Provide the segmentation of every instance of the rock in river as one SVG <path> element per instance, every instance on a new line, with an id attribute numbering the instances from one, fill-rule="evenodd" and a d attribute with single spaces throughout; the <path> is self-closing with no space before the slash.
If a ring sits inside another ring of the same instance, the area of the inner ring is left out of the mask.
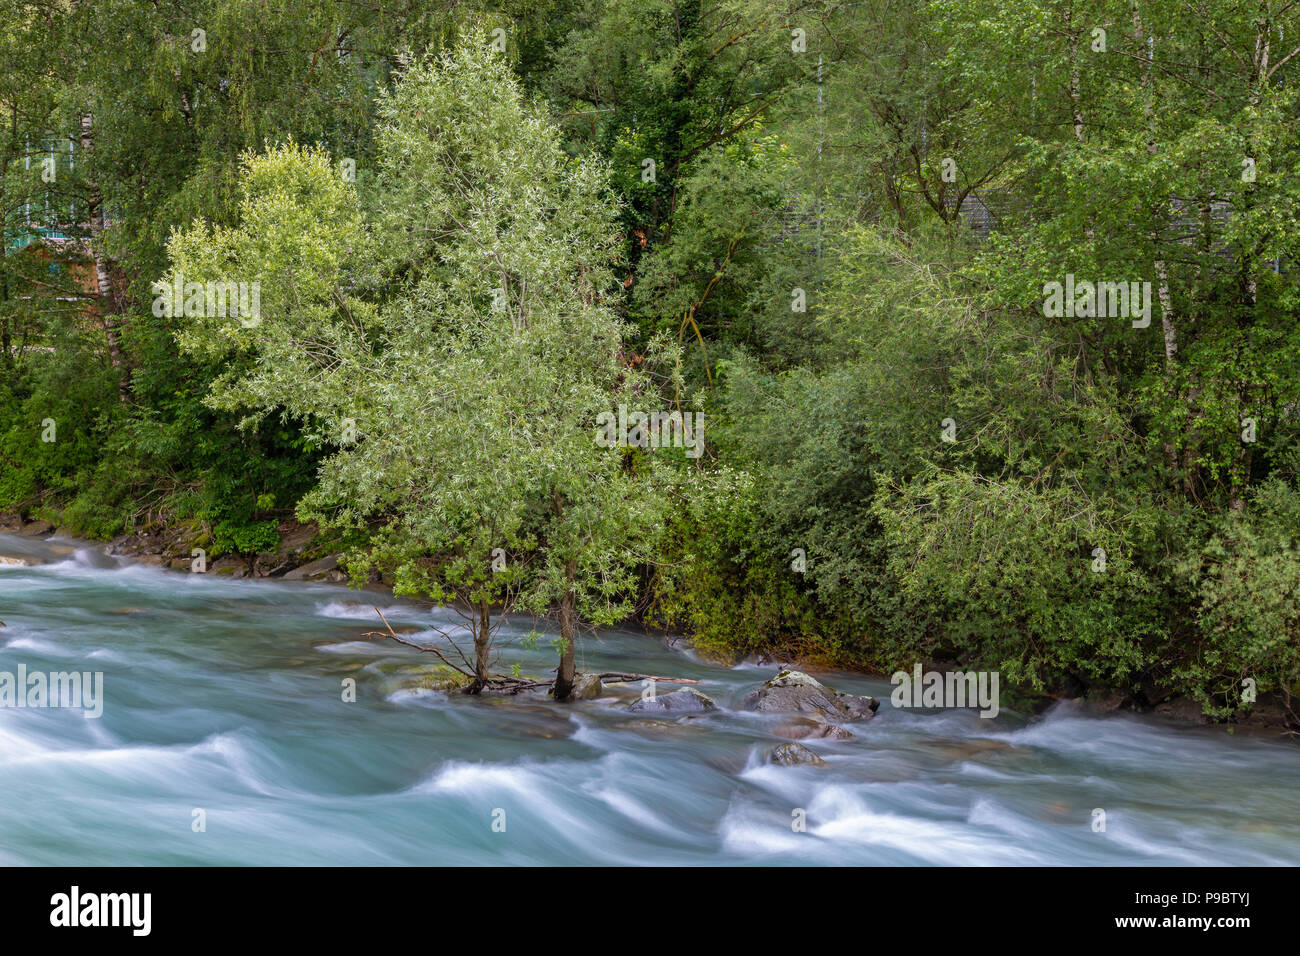
<path id="1" fill-rule="evenodd" d="M 651 698 L 640 698 L 631 704 L 627 710 L 636 713 L 694 713 L 715 710 L 717 705 L 709 698 L 689 688 L 686 688 L 666 694 L 661 694 Z"/>
<path id="2" fill-rule="evenodd" d="M 784 670 L 745 697 L 743 705 L 745 709 L 766 713 L 791 713 L 811 716 L 824 720 L 864 720 L 872 718 L 879 705 L 875 698 L 841 693 L 827 687 L 808 675 L 795 670 Z"/>
<path id="3" fill-rule="evenodd" d="M 813 719 L 802 717 L 793 717 L 784 721 L 772 728 L 772 734 L 791 740 L 797 740 L 814 738 L 847 739 L 854 737 L 853 733 L 844 728 Z"/>
<path id="4" fill-rule="evenodd" d="M 782 766 L 809 765 L 825 765 L 825 761 L 812 751 L 798 743 L 786 743 L 771 749 L 767 754 L 767 758 L 770 763 Z"/>
<path id="5" fill-rule="evenodd" d="M 602 684 L 598 675 L 592 674 L 578 674 L 575 678 L 571 695 L 571 700 L 591 700 L 599 697 L 602 690 Z"/>

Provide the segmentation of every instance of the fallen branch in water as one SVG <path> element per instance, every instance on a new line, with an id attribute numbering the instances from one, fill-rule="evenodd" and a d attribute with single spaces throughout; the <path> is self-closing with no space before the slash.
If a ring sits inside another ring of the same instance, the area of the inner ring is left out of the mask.
<path id="1" fill-rule="evenodd" d="M 554 686 L 555 678 L 539 681 L 504 675 L 491 676 L 481 682 L 474 673 L 466 670 L 447 658 L 437 647 L 406 640 L 395 632 L 378 607 L 372 606 L 388 630 L 367 632 L 361 637 L 371 639 L 391 639 L 398 643 L 421 651 L 433 653 L 447 666 L 484 687 L 499 689 L 514 694 L 527 690 Z M 602 682 L 634 682 L 646 680 L 670 684 L 701 684 L 700 680 L 666 677 L 648 674 L 615 672 L 603 672 L 596 675 Z M 451 642 L 458 651 L 459 647 Z"/>
<path id="2" fill-rule="evenodd" d="M 659 683 L 682 684 L 701 684 L 699 680 L 680 678 L 674 678 L 645 674 L 632 674 L 612 672 L 596 674 L 602 681 L 623 682 L 632 682 L 644 680 L 651 680 Z"/>
<path id="3" fill-rule="evenodd" d="M 433 653 L 449 667 L 464 676 L 473 680 L 477 678 L 473 672 L 465 670 L 450 660 L 439 650 L 434 646 L 421 644 L 404 639 L 395 632 L 380 610 L 375 606 L 374 608 L 387 629 L 387 632 L 367 632 L 361 636 L 365 638 L 382 638 L 391 639 L 399 643 L 419 650 Z"/>

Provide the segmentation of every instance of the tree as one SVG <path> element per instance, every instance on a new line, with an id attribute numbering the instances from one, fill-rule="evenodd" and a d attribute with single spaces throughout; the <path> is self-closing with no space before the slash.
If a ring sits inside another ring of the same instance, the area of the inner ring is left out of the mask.
<path id="1" fill-rule="evenodd" d="M 542 108 L 527 101 L 503 61 L 472 31 L 449 53 L 417 61 L 381 101 L 377 176 L 364 201 L 323 153 L 289 144 L 244 160 L 239 224 L 229 228 L 200 222 L 172 238 L 167 282 L 259 282 L 261 321 L 207 314 L 186 315 L 180 342 L 187 351 L 228 360 L 210 395 L 216 408 L 252 408 L 254 419 L 276 408 L 314 423 L 314 434 L 336 446 L 302 513 L 342 527 L 380 526 L 377 551 L 354 564 L 358 570 L 387 565 L 401 591 L 474 604 L 473 690 L 490 682 L 491 603 L 508 595 L 534 611 L 559 610 L 562 658 L 554 694 L 562 700 L 571 692 L 579 618 L 606 624 L 626 614 L 639 542 L 651 535 L 665 502 L 653 459 L 596 444 L 598 414 L 654 395 L 645 374 L 623 358 L 621 326 L 607 305 L 617 210 L 601 163 L 568 157 Z M 506 553 L 506 572 L 492 566 L 494 550 Z"/>

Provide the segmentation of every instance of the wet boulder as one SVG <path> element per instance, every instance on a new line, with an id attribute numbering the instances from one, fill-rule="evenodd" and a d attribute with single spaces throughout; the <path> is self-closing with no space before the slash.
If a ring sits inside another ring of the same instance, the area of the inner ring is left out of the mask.
<path id="1" fill-rule="evenodd" d="M 671 714 L 700 713 L 717 709 L 714 700 L 689 688 L 685 688 L 666 694 L 659 694 L 651 698 L 639 698 L 628 707 L 629 712 L 649 714 Z"/>
<path id="2" fill-rule="evenodd" d="M 783 670 L 745 697 L 743 708 L 763 713 L 799 714 L 825 721 L 845 720 L 850 721 L 872 719 L 880 703 L 872 697 L 854 695 L 837 692 L 804 673 L 792 670 Z"/>
<path id="3" fill-rule="evenodd" d="M 767 762 L 781 766 L 794 766 L 803 765 L 820 766 L 825 765 L 825 761 L 812 751 L 798 743 L 786 743 L 773 748 L 767 752 Z"/>
<path id="4" fill-rule="evenodd" d="M 338 568 L 343 555 L 335 554 L 288 571 L 283 576 L 283 580 L 328 581 L 334 581 L 343 577 Z"/>
<path id="5" fill-rule="evenodd" d="M 208 566 L 208 573 L 220 576 L 226 576 L 238 579 L 244 578 L 247 574 L 247 567 L 245 562 L 237 558 L 227 556 L 219 558 Z M 187 561 L 184 566 L 189 566 Z"/>
<path id="6" fill-rule="evenodd" d="M 575 701 L 580 700 L 590 700 L 600 697 L 602 690 L 602 684 L 599 676 L 592 674 L 577 674 L 574 681 L 570 699 Z"/>

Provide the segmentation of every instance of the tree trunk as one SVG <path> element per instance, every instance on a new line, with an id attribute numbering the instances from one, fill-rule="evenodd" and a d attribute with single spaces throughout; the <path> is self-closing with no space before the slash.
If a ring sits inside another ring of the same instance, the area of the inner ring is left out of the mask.
<path id="1" fill-rule="evenodd" d="M 7 237 L 0 234 L 0 359 L 8 370 L 13 367 L 13 335 L 17 330 L 17 322 L 11 318 L 7 308 L 10 298 L 7 265 L 4 261 L 7 254 Z M 18 118 L 17 103 L 12 103 L 11 108 L 11 127 L 3 161 L 0 165 L 0 181 L 4 178 L 18 154 Z M 8 197 L 4 189 L 3 182 L 0 182 L 0 217 L 8 207 Z"/>
<path id="2" fill-rule="evenodd" d="M 1077 141 L 1082 144 L 1084 140 L 1084 119 L 1081 107 L 1080 71 L 1078 61 L 1078 52 L 1079 34 L 1074 31 L 1072 14 L 1067 10 L 1066 19 L 1066 27 L 1070 37 L 1070 78 L 1069 93 L 1071 101 L 1074 133 Z"/>
<path id="3" fill-rule="evenodd" d="M 1167 269 L 1161 249 L 1161 235 L 1154 229 L 1151 235 L 1158 296 L 1161 308 L 1161 323 L 1164 347 L 1166 378 L 1172 380 L 1174 376 L 1178 345 L 1172 310 L 1172 301 Z M 1147 37 L 1145 28 L 1137 2 L 1132 2 L 1133 37 L 1138 48 L 1148 47 L 1142 82 L 1144 101 L 1144 113 L 1147 126 L 1147 155 L 1155 155 L 1158 151 L 1154 127 L 1154 103 L 1152 85 L 1152 70 L 1154 54 L 1154 40 Z M 1180 470 L 1176 448 L 1172 440 L 1166 440 L 1162 446 L 1172 481 L 1176 480 Z M 1158 217 L 1157 210 L 1152 210 L 1153 221 Z M 1183 479 L 1184 488 L 1187 488 L 1187 479 Z"/>
<path id="4" fill-rule="evenodd" d="M 127 405 L 129 400 L 129 379 L 122 356 L 108 265 L 100 241 L 104 226 L 103 198 L 93 174 L 87 180 L 88 225 L 91 237 L 90 248 L 96 274 L 97 303 L 104 328 L 109 359 L 118 379 L 119 399 L 122 405 Z M 93 148 L 93 120 L 90 113 L 81 116 L 80 144 L 83 156 L 88 159 Z"/>
<path id="5" fill-rule="evenodd" d="M 478 628 L 474 636 L 475 650 L 475 672 L 476 678 L 471 687 L 471 693 L 478 693 L 486 683 L 489 677 L 489 656 L 491 641 L 490 605 L 487 599 L 480 600 Z"/>
<path id="6" fill-rule="evenodd" d="M 570 559 L 566 566 L 566 578 L 570 585 L 562 597 L 560 611 L 561 636 L 563 644 L 561 659 L 553 692 L 555 699 L 562 701 L 570 699 L 573 690 L 576 673 L 575 639 L 576 635 L 576 592 L 573 586 L 576 578 L 576 560 Z"/>

